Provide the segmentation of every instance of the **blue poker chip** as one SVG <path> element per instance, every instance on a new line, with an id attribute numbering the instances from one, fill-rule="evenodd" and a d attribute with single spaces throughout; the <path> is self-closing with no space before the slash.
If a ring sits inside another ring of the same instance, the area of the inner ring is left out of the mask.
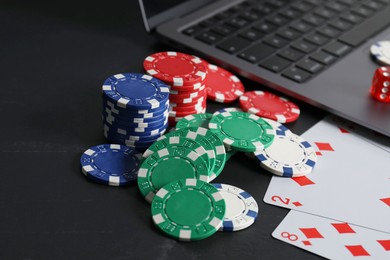
<path id="1" fill-rule="evenodd" d="M 124 108 L 116 106 L 113 102 L 109 100 L 108 101 L 103 94 L 102 99 L 102 106 L 104 110 L 108 109 L 113 113 L 118 115 L 127 116 L 143 116 L 146 114 L 152 114 L 157 115 L 162 113 L 169 108 L 169 103 L 170 105 L 169 99 L 165 102 L 163 103 L 159 106 L 152 109 L 137 109 L 139 108 L 134 109 L 129 107 Z"/>
<path id="2" fill-rule="evenodd" d="M 115 125 L 119 127 L 126 128 L 157 128 L 164 125 L 168 119 L 168 114 L 164 115 L 164 114 L 155 121 L 145 122 L 126 122 L 125 119 L 118 119 L 118 117 L 114 117 L 111 115 L 103 114 L 102 116 L 103 122 L 108 124 L 109 125 Z"/>
<path id="3" fill-rule="evenodd" d="M 222 225 L 219 229 L 219 231 L 237 231 L 242 230 L 252 225 L 256 220 L 258 216 L 258 206 L 256 201 L 250 194 L 243 190 L 234 186 L 226 184 L 222 184 L 214 183 L 213 186 L 218 189 L 222 197 L 225 201 L 226 207 L 226 212 L 223 221 Z"/>
<path id="4" fill-rule="evenodd" d="M 167 102 L 169 95 L 169 87 L 161 81 L 148 75 L 135 73 L 124 73 L 114 75 L 106 79 L 102 87 L 104 97 L 113 102 L 117 106 L 126 109 L 140 110 L 147 109 L 154 109 L 160 107 Z"/>
<path id="5" fill-rule="evenodd" d="M 290 130 L 282 124 L 274 120 L 266 118 L 261 118 L 263 119 L 271 125 L 274 130 L 276 135 L 284 136 L 288 136 L 293 134 L 292 133 L 291 130 Z"/>
<path id="6" fill-rule="evenodd" d="M 104 124 L 103 128 L 105 132 L 107 132 L 121 136 L 134 136 L 132 135 L 139 136 L 149 136 L 156 135 L 160 133 L 164 130 L 165 131 L 168 126 L 168 122 L 169 121 L 165 120 L 164 124 L 159 125 L 154 127 L 149 127 L 145 128 L 141 127 L 137 128 L 127 127 L 123 127 L 116 125 L 112 125 Z"/>
<path id="7" fill-rule="evenodd" d="M 83 174 L 93 181 L 111 186 L 121 186 L 126 185 L 136 180 L 140 162 L 142 155 L 134 149 L 132 148 L 117 144 L 104 144 L 95 146 L 85 151 L 80 158 L 81 170 Z"/>

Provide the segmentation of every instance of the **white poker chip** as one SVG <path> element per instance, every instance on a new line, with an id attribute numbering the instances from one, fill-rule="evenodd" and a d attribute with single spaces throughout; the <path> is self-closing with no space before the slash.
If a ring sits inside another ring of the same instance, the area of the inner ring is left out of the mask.
<path id="1" fill-rule="evenodd" d="M 218 189 L 222 197 L 225 201 L 226 207 L 226 212 L 223 221 L 222 225 L 218 231 L 237 231 L 242 230 L 250 226 L 254 223 L 257 218 L 258 214 L 258 206 L 256 201 L 250 194 L 243 190 L 234 186 L 225 184 L 217 184 L 213 183 L 212 185 Z"/>
<path id="2" fill-rule="evenodd" d="M 301 137 L 295 134 L 292 134 L 287 136 L 276 135 L 271 146 L 262 150 L 255 151 L 254 154 L 262 167 L 274 174 L 285 177 L 296 177 L 303 176 L 310 173 L 313 169 L 317 161 L 317 156 L 313 147 L 305 140 Z"/>
<path id="3" fill-rule="evenodd" d="M 213 113 L 213 116 L 215 116 L 222 113 L 227 112 L 243 112 L 243 110 L 239 108 L 233 107 L 229 107 L 227 108 L 221 109 Z"/>
<path id="4" fill-rule="evenodd" d="M 376 61 L 382 65 L 385 65 L 390 66 L 390 41 L 379 41 L 371 46 L 370 50 L 371 54 L 375 59 Z"/>

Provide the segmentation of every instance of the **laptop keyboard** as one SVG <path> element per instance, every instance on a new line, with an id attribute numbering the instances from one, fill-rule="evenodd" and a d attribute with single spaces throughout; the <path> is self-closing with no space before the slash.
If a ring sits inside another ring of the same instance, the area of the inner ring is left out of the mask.
<path id="1" fill-rule="evenodd" d="M 361 44 L 369 37 L 377 33 L 390 24 L 390 0 L 338 0 L 334 1 L 320 0 L 303 0 L 299 1 L 279 0 L 268 0 L 264 1 L 248 1 L 241 3 L 183 30 L 182 33 L 215 47 L 223 51 L 297 82 L 305 82 L 316 76 L 333 63 Z"/>

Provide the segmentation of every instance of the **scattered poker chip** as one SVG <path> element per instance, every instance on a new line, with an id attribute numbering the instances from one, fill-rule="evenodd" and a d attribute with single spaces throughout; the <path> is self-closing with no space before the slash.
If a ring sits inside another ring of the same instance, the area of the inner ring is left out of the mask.
<path id="1" fill-rule="evenodd" d="M 162 52 L 158 53 L 155 53 L 145 58 L 144 63 L 144 68 L 147 73 L 152 76 L 165 82 L 169 83 L 173 86 L 181 86 L 190 85 L 204 81 L 207 75 L 207 69 L 204 65 L 203 61 L 198 57 L 183 53 L 177 52 Z"/>
<path id="2" fill-rule="evenodd" d="M 299 107 L 291 101 L 268 92 L 260 91 L 250 91 L 244 93 L 240 98 L 239 102 L 242 109 L 247 112 L 262 117 L 269 118 L 281 123 L 285 123 L 292 122 L 298 119 L 300 112 Z"/>
<path id="3" fill-rule="evenodd" d="M 157 191 L 162 187 L 170 182 L 184 178 L 194 178 L 209 182 L 209 174 L 207 165 L 204 159 L 192 149 L 183 147 L 175 147 L 166 147 L 151 154 L 142 162 L 138 172 L 138 186 L 142 194 L 148 202 L 151 202 Z"/>
<path id="4" fill-rule="evenodd" d="M 285 177 L 296 177 L 303 176 L 310 173 L 313 169 L 317 161 L 317 156 L 315 150 L 308 142 L 298 135 L 292 134 L 287 136 L 276 135 L 272 145 L 262 150 L 255 151 L 254 155 L 260 163 L 263 168 L 274 174 Z"/>
<path id="5" fill-rule="evenodd" d="M 191 127 L 199 127 L 208 128 L 208 126 L 209 122 L 213 115 L 209 113 L 204 113 L 200 114 L 194 114 L 184 117 L 177 122 L 176 127 L 177 130 L 182 128 Z"/>
<path id="6" fill-rule="evenodd" d="M 119 144 L 104 144 L 92 147 L 85 151 L 80 158 L 81 170 L 83 174 L 93 181 L 111 186 L 121 186 L 129 184 L 137 179 L 137 173 L 142 155 L 133 149 Z"/>
<path id="7" fill-rule="evenodd" d="M 378 63 L 382 65 L 389 66 L 390 66 L 390 41 L 379 41 L 371 46 L 370 50 L 371 54 Z"/>
<path id="8" fill-rule="evenodd" d="M 224 219 L 222 225 L 219 229 L 219 231 L 238 231 L 247 228 L 253 224 L 257 218 L 258 214 L 258 206 L 256 201 L 250 194 L 243 190 L 234 186 L 225 184 L 213 184 L 214 188 L 215 186 L 221 194 L 223 199 L 225 200 L 226 207 L 226 211 Z"/>
<path id="9" fill-rule="evenodd" d="M 217 135 L 216 135 L 209 130 L 205 128 L 201 127 L 187 127 L 170 132 L 159 138 L 158 140 L 169 137 L 174 136 L 183 136 L 194 140 L 201 144 L 206 150 L 208 152 L 212 167 L 211 168 L 211 172 L 209 172 L 209 177 L 210 175 L 209 181 L 213 180 L 220 175 L 224 167 L 227 160 L 226 157 L 226 151 L 224 145 Z"/>
<path id="10" fill-rule="evenodd" d="M 187 241 L 200 240 L 208 237 L 214 234 L 221 227 L 225 214 L 225 202 L 220 193 L 213 185 L 200 180 L 187 178 L 172 182 L 161 188 L 157 193 L 152 202 L 151 209 L 153 222 L 162 232 L 176 239 L 183 241 Z"/>
<path id="11" fill-rule="evenodd" d="M 227 108 L 221 109 L 213 113 L 213 116 L 215 116 L 224 112 L 243 112 L 243 110 L 239 108 L 233 107 L 229 107 Z"/>
<path id="12" fill-rule="evenodd" d="M 110 77 L 105 81 L 102 87 L 103 93 L 105 97 L 113 102 L 119 107 L 132 109 L 152 109 L 160 107 L 168 100 L 169 94 L 169 88 L 165 83 L 148 75 L 133 73 L 125 73 L 121 74 L 117 74 Z"/>
<path id="13" fill-rule="evenodd" d="M 213 116 L 209 123 L 209 129 L 217 135 L 223 142 L 228 151 L 232 149 L 234 150 L 246 152 L 253 152 L 259 149 L 263 149 L 271 145 L 275 136 L 272 126 L 263 119 L 255 115 L 243 112 L 223 112 L 223 113 Z"/>
<path id="14" fill-rule="evenodd" d="M 238 99 L 245 91 L 244 87 L 240 80 L 234 75 L 228 71 L 222 68 L 212 64 L 208 64 L 208 73 L 206 81 L 207 91 L 207 97 L 212 100 L 222 103 L 229 103 L 234 101 Z"/>
<path id="15" fill-rule="evenodd" d="M 155 152 L 159 151 L 166 147 L 177 148 L 182 147 L 191 149 L 201 157 L 205 162 L 210 173 L 212 170 L 213 163 L 210 158 L 215 158 L 214 150 L 213 152 L 211 145 L 205 147 L 194 139 L 189 138 L 181 136 L 175 136 L 168 134 L 159 138 L 159 139 L 149 146 L 147 150 L 143 154 L 143 159 L 148 157 Z"/>

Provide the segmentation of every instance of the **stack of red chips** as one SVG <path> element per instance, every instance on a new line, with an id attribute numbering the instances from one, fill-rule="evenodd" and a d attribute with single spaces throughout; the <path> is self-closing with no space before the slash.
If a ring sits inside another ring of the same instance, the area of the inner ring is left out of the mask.
<path id="1" fill-rule="evenodd" d="M 158 53 L 155 53 L 145 58 L 143 66 L 146 72 L 150 75 L 161 80 L 165 83 L 170 86 L 169 105 L 169 116 L 168 121 L 170 126 L 174 126 L 179 120 L 188 115 L 192 114 L 205 113 L 206 109 L 207 94 L 205 85 L 205 81 L 208 73 L 207 62 L 195 56 L 178 52 L 162 52 Z"/>

